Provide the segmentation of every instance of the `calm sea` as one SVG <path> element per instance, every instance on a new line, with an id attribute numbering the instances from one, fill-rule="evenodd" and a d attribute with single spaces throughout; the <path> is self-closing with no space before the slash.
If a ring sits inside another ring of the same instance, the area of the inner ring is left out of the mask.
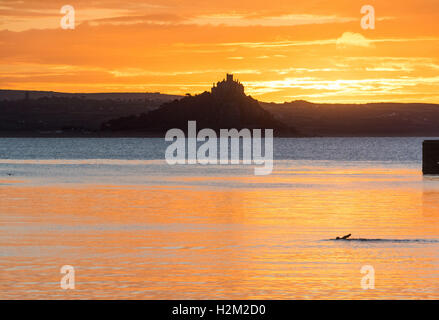
<path id="1" fill-rule="evenodd" d="M 421 170 L 422 138 L 334 138 L 274 139 L 274 172 L 267 176 L 254 176 L 253 165 L 188 165 L 170 166 L 163 160 L 167 143 L 162 139 L 13 138 L 0 140 L 0 299 L 57 299 L 80 298 L 103 299 L 402 299 L 439 298 L 439 177 L 423 177 Z M 71 264 L 75 269 L 75 290 L 60 289 L 60 267 Z M 375 274 L 374 289 L 362 289 L 362 266 L 371 266 Z M 353 241 L 333 241 L 329 239 L 352 232 Z"/>

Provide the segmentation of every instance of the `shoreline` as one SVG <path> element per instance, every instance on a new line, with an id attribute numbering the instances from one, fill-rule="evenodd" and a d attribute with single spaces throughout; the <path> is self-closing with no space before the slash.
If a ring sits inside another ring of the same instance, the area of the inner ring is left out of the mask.
<path id="1" fill-rule="evenodd" d="M 165 133 L 141 132 L 85 132 L 81 133 L 75 132 L 38 132 L 22 131 L 16 132 L 12 131 L 2 132 L 0 130 L 0 138 L 161 138 L 165 139 Z M 321 135 L 287 135 L 289 134 L 281 135 L 274 135 L 274 138 L 423 138 L 421 137 L 430 138 L 439 138 L 439 133 L 435 134 L 418 134 L 414 135 L 394 134 L 393 135 L 387 134 L 361 134 L 357 135 L 347 134 Z"/>

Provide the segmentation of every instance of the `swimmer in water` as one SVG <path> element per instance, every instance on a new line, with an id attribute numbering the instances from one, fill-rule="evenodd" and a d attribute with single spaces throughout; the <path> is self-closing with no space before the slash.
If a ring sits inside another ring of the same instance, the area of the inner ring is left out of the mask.
<path id="1" fill-rule="evenodd" d="M 347 234 L 349 235 L 346 235 L 342 237 L 336 237 L 335 241 L 336 240 L 347 240 L 351 235 L 352 234 Z"/>

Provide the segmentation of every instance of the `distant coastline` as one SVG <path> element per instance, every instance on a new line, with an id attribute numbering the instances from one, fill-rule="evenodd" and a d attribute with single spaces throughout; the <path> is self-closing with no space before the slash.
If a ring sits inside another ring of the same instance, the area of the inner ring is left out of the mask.
<path id="1" fill-rule="evenodd" d="M 102 130 L 102 125 L 107 122 L 125 118 L 145 116 L 167 104 L 184 105 L 177 101 L 190 100 L 192 96 L 180 96 L 157 93 L 62 93 L 46 91 L 0 90 L 0 137 L 48 137 L 55 138 L 72 137 L 87 138 L 136 137 L 159 138 L 164 137 L 164 132 L 132 129 L 118 131 Z M 249 106 L 244 108 L 247 115 L 252 116 L 251 105 L 259 106 L 270 114 L 274 120 L 264 116 L 267 121 L 258 121 L 268 128 L 270 124 L 278 122 L 298 130 L 295 132 L 283 132 L 274 135 L 278 137 L 439 137 L 439 104 L 417 103 L 379 103 L 357 104 L 319 104 L 300 100 L 282 103 L 270 103 L 258 101 L 244 95 L 242 99 L 234 100 Z M 203 112 L 203 108 L 197 106 L 192 114 L 196 115 Z M 231 120 L 227 128 L 237 127 Z M 229 120 L 236 113 L 230 112 Z M 165 115 L 155 119 L 161 121 Z M 195 119 L 182 119 L 182 122 Z"/>
<path id="2" fill-rule="evenodd" d="M 137 132 L 107 132 L 103 131 L 89 132 L 44 132 L 22 131 L 15 132 L 9 131 L 4 132 L 0 131 L 0 138 L 159 138 L 161 139 L 165 137 L 165 133 Z M 439 138 L 439 134 L 422 135 L 412 135 L 414 134 L 404 135 L 399 134 L 393 135 L 320 135 L 309 135 L 301 134 L 289 135 L 278 135 L 274 138 L 295 138 L 299 139 L 304 138 L 358 138 L 362 137 L 367 138 L 401 138 L 415 137 L 423 138 L 421 137 L 430 138 Z"/>

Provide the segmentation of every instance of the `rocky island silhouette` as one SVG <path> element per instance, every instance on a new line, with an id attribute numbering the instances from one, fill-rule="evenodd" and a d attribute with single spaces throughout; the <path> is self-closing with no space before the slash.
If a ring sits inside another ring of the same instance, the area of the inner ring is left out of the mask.
<path id="1" fill-rule="evenodd" d="M 230 74 L 226 79 L 215 84 L 210 91 L 195 95 L 178 96 L 159 93 L 138 92 L 112 93 L 66 93 L 46 91 L 11 90 L 0 90 L 0 137 L 162 137 L 169 128 L 179 128 L 186 132 L 188 121 L 197 121 L 197 128 L 226 129 L 274 129 L 274 136 L 297 137 L 369 137 L 373 136 L 392 137 L 435 137 L 439 135 L 439 104 L 427 103 L 399 103 L 387 102 L 359 104 L 349 103 L 314 103 L 302 100 L 279 103 L 259 101 L 245 94 L 244 86 Z"/>
<path id="2" fill-rule="evenodd" d="M 125 131 L 145 132 L 161 134 L 172 128 L 177 128 L 187 132 L 188 121 L 196 121 L 199 128 L 210 128 L 218 132 L 222 129 L 241 129 L 245 128 L 252 129 L 273 129 L 274 136 L 297 136 L 298 132 L 293 128 L 275 119 L 272 114 L 261 107 L 258 101 L 245 94 L 243 85 L 234 79 L 232 74 L 227 74 L 227 78 L 213 85 L 211 92 L 205 92 L 194 96 L 188 95 L 184 98 L 163 104 L 160 108 L 146 113 L 111 120 L 104 123 L 101 128 L 104 131 L 110 131 L 114 132 Z"/>

